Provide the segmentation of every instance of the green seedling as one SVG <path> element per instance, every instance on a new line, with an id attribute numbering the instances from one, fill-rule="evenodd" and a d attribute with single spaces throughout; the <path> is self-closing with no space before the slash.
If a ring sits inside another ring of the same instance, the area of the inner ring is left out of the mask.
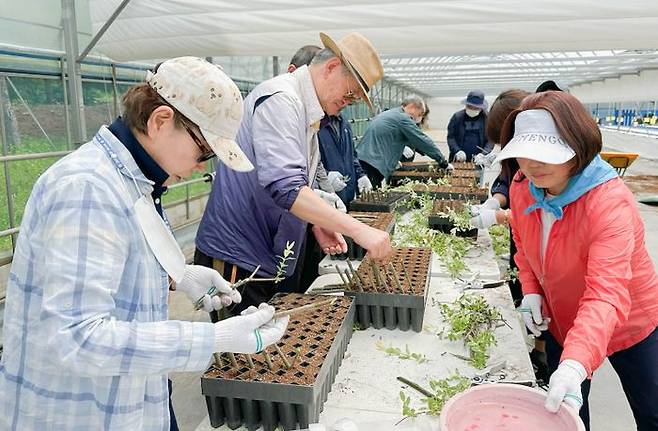
<path id="1" fill-rule="evenodd" d="M 411 406 L 411 397 L 406 395 L 404 391 L 400 391 L 400 398 L 402 401 L 402 411 L 403 419 L 398 422 L 399 423 L 408 418 L 413 418 L 423 414 L 438 416 L 442 409 L 449 399 L 467 389 L 471 386 L 471 379 L 462 376 L 457 372 L 445 379 L 433 380 L 429 380 L 430 390 L 423 388 L 419 385 L 402 377 L 396 378 L 420 393 L 425 397 L 420 400 L 425 405 L 421 408 L 415 408 Z"/>
<path id="2" fill-rule="evenodd" d="M 408 345 L 405 346 L 405 351 L 403 351 L 399 348 L 391 346 L 386 346 L 384 342 L 381 340 L 376 343 L 377 349 L 384 352 L 390 356 L 395 356 L 403 360 L 413 360 L 420 364 L 429 361 L 424 354 L 416 353 L 410 351 Z"/>
<path id="3" fill-rule="evenodd" d="M 470 362 L 476 368 L 481 369 L 485 367 L 489 358 L 488 349 L 496 344 L 493 332 L 499 323 L 504 321 L 500 312 L 497 308 L 490 306 L 485 299 L 478 295 L 462 294 L 457 300 L 449 304 L 440 304 L 441 315 L 448 326 L 438 334 L 452 341 L 463 340 L 469 351 Z"/>

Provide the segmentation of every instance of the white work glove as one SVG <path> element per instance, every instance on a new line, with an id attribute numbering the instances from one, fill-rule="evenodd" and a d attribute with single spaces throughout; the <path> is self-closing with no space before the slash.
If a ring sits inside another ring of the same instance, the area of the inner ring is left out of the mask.
<path id="1" fill-rule="evenodd" d="M 345 205 L 340 198 L 336 193 L 330 193 L 317 189 L 313 189 L 315 193 L 331 206 L 341 212 L 346 213 L 347 210 Z"/>
<path id="2" fill-rule="evenodd" d="M 587 376 L 587 373 L 583 365 L 578 361 L 570 359 L 565 359 L 559 365 L 557 369 L 550 377 L 548 394 L 545 403 L 545 408 L 549 411 L 555 413 L 559 410 L 560 405 L 562 401 L 579 411 L 583 404 L 583 400 L 581 390 L 581 385 Z"/>
<path id="3" fill-rule="evenodd" d="M 258 308 L 251 306 L 242 312 L 241 315 L 222 320 L 214 324 L 215 332 L 215 351 L 222 352 L 242 353 L 251 354 L 259 352 L 280 339 L 284 335 L 289 319 L 288 315 L 273 321 L 275 308 L 265 303 L 261 303 Z"/>
<path id="4" fill-rule="evenodd" d="M 487 209 L 480 209 L 477 215 L 476 215 L 470 219 L 470 225 L 475 228 L 482 229 L 487 229 L 492 226 L 497 224 L 496 214 L 497 210 Z"/>
<path id="5" fill-rule="evenodd" d="M 202 308 L 207 312 L 220 309 L 235 303 L 241 302 L 241 294 L 236 290 L 231 288 L 231 285 L 214 269 L 199 265 L 186 265 L 184 277 L 176 286 L 176 290 L 184 292 L 190 301 L 195 304 L 202 299 Z"/>
<path id="6" fill-rule="evenodd" d="M 406 158 L 413 158 L 415 153 L 414 150 L 407 146 L 405 146 L 403 150 L 403 156 Z"/>
<path id="7" fill-rule="evenodd" d="M 483 166 L 485 165 L 485 155 L 482 153 L 478 153 L 473 157 L 473 161 L 476 165 Z"/>
<path id="8" fill-rule="evenodd" d="M 446 171 L 454 171 L 454 169 L 455 169 L 453 164 L 451 163 L 449 163 L 446 168 Z"/>
<path id="9" fill-rule="evenodd" d="M 327 173 L 327 177 L 330 183 L 334 190 L 334 191 L 338 192 L 342 190 L 347 186 L 347 182 L 345 181 L 344 176 L 340 172 L 336 171 L 330 171 Z"/>
<path id="10" fill-rule="evenodd" d="M 483 204 L 475 205 L 470 205 L 470 211 L 472 216 L 477 216 L 481 211 L 486 210 L 496 210 L 500 209 L 500 201 L 493 197 L 489 197 Z"/>
<path id="11" fill-rule="evenodd" d="M 526 294 L 523 298 L 518 311 L 522 313 L 523 319 L 526 326 L 535 336 L 540 336 L 542 331 L 547 330 L 550 322 L 550 318 L 544 318 L 542 315 L 542 308 L 543 296 L 539 294 Z"/>
<path id="12" fill-rule="evenodd" d="M 369 192 L 373 190 L 373 188 L 372 184 L 367 175 L 363 175 L 358 179 L 357 184 L 359 193 L 365 193 Z"/>
<path id="13" fill-rule="evenodd" d="M 454 159 L 457 162 L 462 162 L 466 161 L 466 154 L 464 151 L 460 150 L 455 154 Z"/>

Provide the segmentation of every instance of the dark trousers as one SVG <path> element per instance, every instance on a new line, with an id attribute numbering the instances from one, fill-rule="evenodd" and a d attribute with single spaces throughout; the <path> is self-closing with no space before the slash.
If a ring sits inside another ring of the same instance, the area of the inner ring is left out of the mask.
<path id="1" fill-rule="evenodd" d="M 298 264 L 295 273 L 299 272 L 295 292 L 302 293 L 306 291 L 317 277 L 319 276 L 318 269 L 319 264 L 325 255 L 311 230 L 312 226 L 309 224 L 304 246 L 302 250 L 303 259 Z"/>
<path id="2" fill-rule="evenodd" d="M 382 182 L 384 177 L 379 170 L 366 162 L 360 160 L 361 167 L 368 177 L 374 189 L 381 188 Z"/>
<path id="3" fill-rule="evenodd" d="M 170 424 L 170 431 L 179 431 L 179 430 L 174 412 L 173 407 L 171 396 L 172 394 L 172 382 L 169 378 L 168 381 L 169 402 Z"/>
<path id="4" fill-rule="evenodd" d="M 517 276 L 517 279 L 512 280 L 508 283 L 515 307 L 519 306 L 523 298 L 523 295 L 520 281 Z M 510 231 L 510 250 L 509 267 L 510 271 L 517 270 L 518 274 L 518 267 L 515 262 L 514 257 L 517 251 L 517 248 L 511 232 L 511 227 L 509 227 Z"/>
<path id="5" fill-rule="evenodd" d="M 624 391 L 633 413 L 638 431 L 658 431 L 658 329 L 654 329 L 652 333 L 640 342 L 624 350 L 612 354 L 608 358 L 620 379 Z M 563 348 L 547 330 L 546 335 L 546 350 L 549 369 L 551 373 L 557 369 Z M 580 411 L 580 416 L 588 431 L 590 431 L 588 398 L 591 380 L 586 379 L 581 386 L 584 403 Z"/>

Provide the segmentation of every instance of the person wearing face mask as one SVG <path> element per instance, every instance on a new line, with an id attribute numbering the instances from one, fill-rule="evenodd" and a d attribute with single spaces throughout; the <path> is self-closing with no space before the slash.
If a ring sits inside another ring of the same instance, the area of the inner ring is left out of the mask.
<path id="1" fill-rule="evenodd" d="M 168 406 L 167 372 L 205 370 L 215 352 L 254 353 L 279 340 L 286 329 L 288 318 L 273 320 L 274 308 L 265 304 L 245 310 L 244 314 L 215 323 L 168 320 L 168 290 L 178 290 L 208 311 L 240 302 L 241 297 L 215 270 L 186 264 L 162 210 L 161 195 L 168 185 L 205 169 L 205 162 L 217 154 L 228 168 L 246 172 L 254 168 L 233 140 L 242 116 L 242 99 L 238 88 L 219 67 L 197 57 L 181 57 L 165 61 L 147 74 L 146 83 L 130 88 L 122 99 L 124 115 L 107 127 L 103 125 L 93 139 L 49 168 L 37 181 L 26 206 L 8 282 L 4 316 L 4 350 L 0 367 L 0 428 L 4 430 L 89 429 L 122 430 L 151 430 L 178 429 Z M 212 297 L 206 293 L 211 288 L 220 294 Z"/>
<path id="2" fill-rule="evenodd" d="M 236 141 L 256 167 L 252 172 L 244 173 L 218 167 L 212 191 L 197 234 L 195 261 L 210 266 L 222 268 L 226 277 L 246 277 L 258 267 L 258 276 L 269 278 L 277 276 L 280 259 L 288 244 L 293 243 L 294 260 L 286 262 L 284 277 L 288 279 L 280 283 L 270 282 L 251 283 L 243 292 L 243 301 L 235 307 L 234 311 L 270 298 L 278 291 L 294 290 L 290 283 L 295 270 L 308 223 L 313 225 L 312 231 L 324 254 L 346 253 L 347 246 L 342 234 L 347 234 L 370 253 L 376 261 L 386 262 L 393 254 L 388 233 L 370 227 L 339 211 L 323 199 L 327 192 L 312 189 L 320 159 L 317 135 L 324 115 L 338 115 L 342 109 L 361 98 L 372 107 L 368 92 L 383 77 L 383 68 L 378 55 L 371 43 L 359 33 L 351 33 L 336 42 L 324 33 L 319 33 L 324 48 L 314 56 L 309 66 L 301 66 L 293 72 L 280 75 L 257 85 L 245 99 L 244 115 Z"/>
<path id="3" fill-rule="evenodd" d="M 489 154 L 493 148 L 493 144 L 488 140 L 485 131 L 487 116 L 486 112 L 487 104 L 483 91 L 474 90 L 469 92 L 467 96 L 462 102 L 465 106 L 465 108 L 453 114 L 449 122 L 447 129 L 447 140 L 449 148 L 449 162 L 470 162 L 478 154 Z"/>
<path id="4" fill-rule="evenodd" d="M 438 147 L 429 136 L 422 132 L 418 125 L 421 121 L 426 108 L 424 100 L 418 96 L 411 96 L 402 101 L 401 107 L 382 112 L 371 121 L 356 149 L 359 162 L 375 188 L 381 187 L 383 180 L 387 180 L 395 169 L 406 147 L 421 151 L 428 156 L 437 161 L 439 167 L 443 169 L 452 169 Z"/>
<path id="5" fill-rule="evenodd" d="M 501 132 L 502 149 L 497 158 L 507 174 L 519 166 L 510 188 L 510 222 L 518 251 L 515 256 L 524 295 L 519 309 L 529 330 L 536 335 L 546 328 L 546 353 L 551 374 L 545 408 L 554 413 L 563 401 L 577 409 L 589 430 L 588 397 L 592 375 L 607 356 L 619 376 L 639 431 L 658 430 L 658 277 L 646 247 L 644 226 L 633 195 L 610 165 L 601 159 L 602 137 L 597 125 L 584 106 L 574 97 L 565 92 L 548 91 L 526 97 L 519 107 L 507 117 Z"/>

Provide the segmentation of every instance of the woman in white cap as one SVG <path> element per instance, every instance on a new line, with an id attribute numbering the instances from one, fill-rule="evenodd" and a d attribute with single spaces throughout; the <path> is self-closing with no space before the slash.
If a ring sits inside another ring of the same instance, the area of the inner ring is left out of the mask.
<path id="1" fill-rule="evenodd" d="M 99 130 L 94 139 L 52 166 L 37 180 L 27 204 L 9 278 L 4 317 L 4 350 L 0 367 L 0 430 L 170 430 L 167 377 L 169 371 L 201 371 L 208 365 L 214 352 L 254 353 L 279 340 L 286 329 L 287 318 L 273 320 L 274 309 L 266 304 L 245 310 L 244 314 L 217 323 L 168 321 L 168 288 L 182 291 L 193 303 L 201 303 L 208 312 L 242 299 L 217 272 L 209 268 L 187 265 L 162 212 L 160 196 L 167 185 L 205 168 L 205 161 L 216 154 L 230 168 L 246 171 L 253 167 L 233 141 L 241 119 L 242 101 L 238 87 L 216 66 L 196 57 L 182 57 L 163 62 L 154 73 L 147 73 L 147 83 L 130 88 L 123 99 L 124 116 Z M 221 294 L 211 297 L 206 293 L 211 286 Z"/>
<path id="2" fill-rule="evenodd" d="M 502 150 L 497 159 L 509 173 L 518 163 L 519 171 L 512 182 L 510 193 L 511 224 L 518 251 L 515 257 L 524 295 L 520 309 L 528 329 L 536 335 L 548 327 L 547 346 L 548 362 L 552 372 L 546 404 L 548 411 L 557 411 L 562 401 L 580 409 L 581 416 L 589 430 L 589 415 L 587 401 L 592 374 L 607 356 L 619 376 L 636 420 L 638 430 L 657 430 L 658 425 L 658 278 L 644 242 L 644 226 L 633 196 L 612 167 L 598 156 L 602 146 L 601 134 L 595 122 L 577 99 L 567 93 L 550 91 L 526 97 L 518 110 L 512 111 L 501 131 Z"/>

